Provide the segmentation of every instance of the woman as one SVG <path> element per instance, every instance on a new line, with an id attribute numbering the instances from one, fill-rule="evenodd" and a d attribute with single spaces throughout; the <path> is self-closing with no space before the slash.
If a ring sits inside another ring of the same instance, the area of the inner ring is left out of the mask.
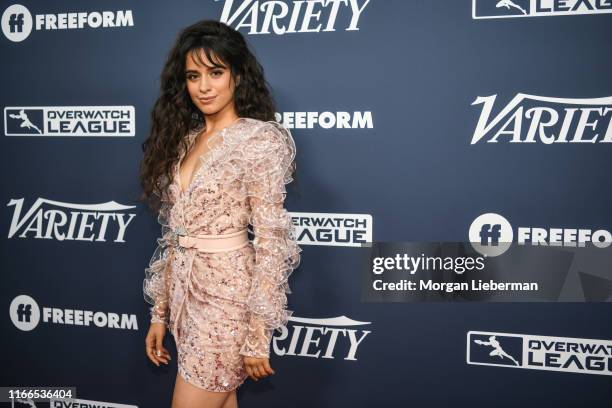
<path id="1" fill-rule="evenodd" d="M 201 21 L 183 30 L 169 55 L 161 76 L 161 93 L 152 112 L 152 131 L 143 145 L 144 156 L 141 166 L 143 196 L 159 213 L 158 220 L 162 227 L 162 237 L 146 271 L 143 288 L 146 301 L 151 304 L 151 324 L 146 340 L 146 355 L 156 365 L 169 362 L 170 356 L 162 344 L 167 327 L 175 339 L 178 353 L 178 370 L 172 407 L 237 407 L 236 389 L 249 377 L 256 381 L 275 372 L 269 365 L 269 349 L 273 330 L 284 326 L 292 312 L 287 310 L 288 276 L 299 265 L 301 248 L 297 245 L 289 214 L 283 206 L 286 193 L 285 186 L 293 180 L 296 148 L 290 132 L 274 120 L 275 108 L 260 65 L 252 54 L 240 33 L 218 21 Z M 251 231 L 255 238 L 250 242 L 247 231 Z"/>

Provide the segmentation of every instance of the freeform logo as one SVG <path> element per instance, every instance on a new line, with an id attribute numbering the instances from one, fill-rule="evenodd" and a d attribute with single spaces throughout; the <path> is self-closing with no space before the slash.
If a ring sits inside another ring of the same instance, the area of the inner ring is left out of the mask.
<path id="1" fill-rule="evenodd" d="M 597 248 L 606 248 L 612 244 L 612 233 L 604 229 L 597 230 L 574 228 L 557 228 L 517 227 L 517 245 L 547 246 L 584 247 L 588 242 Z M 469 237 L 471 245 L 477 252 L 489 256 L 495 256 L 500 255 L 508 249 L 514 238 L 514 233 L 511 225 L 506 218 L 498 214 L 488 213 L 478 216 L 472 223 L 469 230 Z"/>
<path id="2" fill-rule="evenodd" d="M 471 331 L 467 332 L 466 359 L 467 364 L 496 366 L 540 370 L 557 371 L 586 374 L 612 375 L 612 341 L 606 340 L 541 336 L 523 334 Z"/>
<path id="3" fill-rule="evenodd" d="M 471 141 L 472 145 L 484 140 L 488 143 L 497 143 L 499 138 L 510 143 L 535 143 L 540 142 L 544 144 L 563 143 L 612 143 L 612 97 L 581 99 L 546 97 L 530 95 L 519 93 L 492 119 L 491 115 L 497 95 L 476 98 L 472 105 L 482 105 L 482 110 L 474 133 Z"/>
<path id="4" fill-rule="evenodd" d="M 487 213 L 479 216 L 473 221 L 469 229 L 469 239 L 472 246 L 476 251 L 486 256 L 497 256 L 502 254 L 508 250 L 513 240 L 513 231 L 511 225 L 506 218 L 498 214 L 492 213 Z"/>
<path id="5" fill-rule="evenodd" d="M 370 0 L 331 0 L 309 1 L 297 1 L 285 2 L 273 0 L 262 1 L 244 0 L 236 2 L 237 6 L 233 8 L 234 0 L 225 0 L 220 21 L 232 26 L 236 29 L 245 28 L 249 30 L 246 34 L 271 34 L 282 35 L 291 33 L 322 32 L 336 31 L 336 24 L 339 16 L 346 25 L 344 31 L 354 31 L 359 30 L 359 18 Z"/>
<path id="6" fill-rule="evenodd" d="M 518 241 L 519 245 L 524 245 L 528 243 L 533 246 L 551 246 L 584 247 L 587 243 L 591 243 L 594 247 L 601 248 L 607 248 L 612 242 L 612 234 L 608 231 L 604 229 L 595 230 L 587 229 L 565 228 L 552 228 L 518 227 Z"/>
<path id="7" fill-rule="evenodd" d="M 14 325 L 19 329 L 23 331 L 31 331 L 37 326 L 40 320 L 40 309 L 34 299 L 27 295 L 18 295 L 11 303 L 9 313 Z"/>
<path id="8" fill-rule="evenodd" d="M 31 235 L 34 239 L 53 239 L 59 241 L 69 240 L 105 242 L 110 239 L 114 242 L 125 243 L 125 234 L 128 226 L 136 214 L 120 212 L 136 207 L 123 205 L 114 201 L 98 204 L 81 204 L 67 203 L 39 198 L 25 214 L 22 213 L 24 198 L 11 200 L 6 206 L 15 206 L 8 236 L 9 240 L 19 233 L 18 238 L 27 238 Z M 58 208 L 44 209 L 45 205 Z M 114 235 L 108 237 L 109 233 Z"/>
<path id="9" fill-rule="evenodd" d="M 69 106 L 59 107 L 4 107 L 4 132 L 6 136 L 87 136 L 91 137 L 104 136 L 118 136 L 122 137 L 135 136 L 135 108 L 131 106 Z"/>
<path id="10" fill-rule="evenodd" d="M 19 4 L 15 4 L 8 7 L 3 13 L 1 21 L 2 30 L 5 36 L 11 41 L 16 42 L 20 42 L 27 38 L 31 32 L 33 19 L 31 14 L 27 8 Z"/>
<path id="11" fill-rule="evenodd" d="M 290 355 L 304 357 L 333 359 L 341 353 L 344 360 L 351 360 L 356 361 L 358 348 L 365 338 L 372 331 L 352 329 L 352 327 L 367 325 L 371 323 L 353 320 L 345 316 L 330 318 L 316 319 L 291 316 L 288 320 L 293 323 L 281 329 L 281 333 L 274 336 L 272 346 L 276 355 L 285 356 Z"/>
<path id="12" fill-rule="evenodd" d="M 37 14 L 33 19 L 30 11 L 24 6 L 19 4 L 15 4 L 8 7 L 3 13 L 1 23 L 3 32 L 7 39 L 14 42 L 20 42 L 29 37 L 33 27 L 33 20 L 35 21 L 34 27 L 37 31 L 44 30 L 58 30 L 71 29 L 125 27 L 134 25 L 132 11 L 128 10 L 93 12 L 77 12 L 53 14 Z"/>
<path id="13" fill-rule="evenodd" d="M 93 325 L 104 328 L 114 328 L 128 330 L 138 330 L 137 318 L 135 314 L 121 314 L 80 310 L 66 309 L 47 307 L 42 307 L 42 321 L 45 323 L 66 325 L 89 326 Z M 17 329 L 24 331 L 30 331 L 36 328 L 40 322 L 41 318 L 41 311 L 36 301 L 31 297 L 27 295 L 19 295 L 14 298 L 10 305 L 9 310 L 10 318 Z"/>
<path id="14" fill-rule="evenodd" d="M 472 0 L 472 19 L 506 18 L 573 15 L 612 13 L 612 0 Z"/>
<path id="15" fill-rule="evenodd" d="M 301 212 L 291 212 L 292 219 L 297 239 L 301 245 L 340 246 L 347 246 L 358 247 L 371 244 L 372 240 L 372 216 L 368 214 L 315 213 Z"/>
<path id="16" fill-rule="evenodd" d="M 341 112 L 327 112 L 284 112 L 282 115 L 276 114 L 276 120 L 288 128 L 307 129 L 312 129 L 316 126 L 323 129 L 350 129 L 373 128 L 372 111 Z"/>

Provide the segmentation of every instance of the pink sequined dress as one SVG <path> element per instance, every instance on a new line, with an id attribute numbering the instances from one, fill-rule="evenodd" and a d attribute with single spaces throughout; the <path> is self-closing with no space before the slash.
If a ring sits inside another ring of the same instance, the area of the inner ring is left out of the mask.
<path id="1" fill-rule="evenodd" d="M 187 190 L 182 192 L 178 176 L 179 162 L 175 165 L 173 179 L 162 202 L 158 220 L 162 227 L 162 234 L 145 274 L 143 288 L 145 300 L 151 304 L 151 321 L 166 323 L 176 342 L 178 353 L 178 372 L 187 382 L 204 389 L 218 392 L 235 390 L 248 377 L 244 369 L 243 356 L 269 357 L 271 338 L 274 330 L 285 326 L 293 311 L 287 310 L 288 277 L 299 264 L 301 250 L 297 243 L 290 215 L 283 206 L 286 193 L 285 185 L 292 181 L 291 167 L 296 151 L 295 143 L 288 129 L 274 121 L 263 121 L 250 118 L 239 118 L 230 125 L 208 138 L 208 151 L 200 159 Z M 178 245 L 177 235 L 213 235 L 237 232 L 248 227 L 254 238 L 241 248 L 224 252 L 208 253 Z M 200 127 L 187 134 L 189 150 L 204 127 Z M 186 150 L 179 149 L 182 160 Z"/>

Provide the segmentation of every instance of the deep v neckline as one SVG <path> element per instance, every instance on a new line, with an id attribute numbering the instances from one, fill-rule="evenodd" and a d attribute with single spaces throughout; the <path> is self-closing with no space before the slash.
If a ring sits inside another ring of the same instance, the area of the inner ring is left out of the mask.
<path id="1" fill-rule="evenodd" d="M 223 140 L 212 145 L 210 145 L 210 141 L 217 138 L 229 128 L 238 122 L 242 118 L 238 117 L 238 118 L 225 127 L 219 130 L 207 138 L 208 139 L 204 142 L 207 146 L 208 150 L 197 157 L 197 161 L 196 166 L 187 181 L 187 186 L 184 191 L 181 178 L 181 167 L 184 161 L 191 151 L 198 136 L 205 131 L 205 126 L 201 131 L 196 133 L 189 141 L 185 156 L 181 159 L 179 159 L 177 166 L 177 182 L 180 194 L 185 195 L 190 191 L 193 184 L 199 173 L 204 166 L 205 160 L 217 146 L 223 143 Z"/>

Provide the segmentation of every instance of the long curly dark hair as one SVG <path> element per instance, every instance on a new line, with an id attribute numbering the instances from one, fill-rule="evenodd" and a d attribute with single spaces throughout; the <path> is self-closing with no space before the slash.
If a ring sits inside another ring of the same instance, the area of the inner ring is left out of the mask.
<path id="1" fill-rule="evenodd" d="M 140 165 L 140 182 L 142 189 L 140 200 L 146 203 L 154 212 L 158 210 L 173 176 L 172 170 L 178 159 L 179 145 L 187 149 L 186 134 L 203 125 L 205 116 L 193 103 L 187 90 L 185 74 L 186 64 L 186 56 L 192 52 L 197 59 L 197 53 L 203 50 L 207 58 L 216 67 L 222 66 L 213 61 L 213 55 L 230 69 L 232 80 L 236 81 L 236 76 L 240 76 L 239 84 L 235 87 L 234 100 L 236 112 L 239 117 L 252 118 L 266 121 L 275 120 L 275 103 L 264 75 L 264 70 L 251 51 L 241 33 L 222 22 L 211 20 L 203 20 L 187 27 L 180 32 L 175 44 L 168 54 L 160 79 L 160 94 L 151 112 L 151 128 L 149 136 L 142 144 L 144 156 Z"/>

